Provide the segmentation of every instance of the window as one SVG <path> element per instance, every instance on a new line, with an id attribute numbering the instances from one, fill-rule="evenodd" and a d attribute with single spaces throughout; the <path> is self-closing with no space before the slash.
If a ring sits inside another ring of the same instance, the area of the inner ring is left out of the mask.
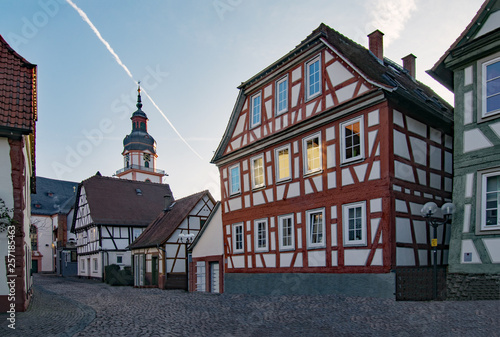
<path id="1" fill-rule="evenodd" d="M 71 251 L 71 262 L 77 262 L 77 252 L 75 251 Z"/>
<path id="2" fill-rule="evenodd" d="M 320 60 L 320 56 L 317 57 L 310 61 L 306 65 L 307 78 L 306 93 L 306 98 L 311 99 L 317 96 L 321 93 L 321 81 Z"/>
<path id="3" fill-rule="evenodd" d="M 251 166 L 252 164 L 252 182 L 253 188 L 259 188 L 265 186 L 264 165 L 263 155 L 260 156 L 252 159 Z"/>
<path id="4" fill-rule="evenodd" d="M 497 58 L 489 62 L 483 63 L 483 117 L 500 112 L 500 58 Z"/>
<path id="5" fill-rule="evenodd" d="M 308 248 L 325 247 L 325 238 L 324 209 L 319 209 L 306 212 L 307 226 L 307 244 Z"/>
<path id="6" fill-rule="evenodd" d="M 290 160 L 290 149 L 289 145 L 284 147 L 276 149 L 276 168 L 277 181 L 282 181 L 291 178 L 291 174 L 290 167 L 291 167 Z"/>
<path id="7" fill-rule="evenodd" d="M 31 224 L 30 231 L 31 246 L 32 251 L 37 251 L 38 249 L 38 242 L 37 231 L 37 227 Z"/>
<path id="8" fill-rule="evenodd" d="M 316 172 L 321 170 L 321 145 L 320 134 L 316 134 L 304 139 L 303 148 L 304 146 L 304 173 L 307 174 Z"/>
<path id="9" fill-rule="evenodd" d="M 294 249 L 294 230 L 293 215 L 286 215 L 278 217 L 279 233 L 279 240 L 280 250 L 285 250 Z"/>
<path id="10" fill-rule="evenodd" d="M 200 261 L 196 262 L 196 291 L 202 292 L 206 291 L 206 269 L 205 262 L 203 261 Z"/>
<path id="11" fill-rule="evenodd" d="M 288 109 L 288 77 L 286 76 L 278 81 L 277 80 L 276 87 L 276 96 L 277 108 L 276 106 L 277 115 L 281 114 L 287 111 Z"/>
<path id="12" fill-rule="evenodd" d="M 130 164 L 130 155 L 131 154 L 127 153 L 124 158 L 125 162 L 125 167 L 128 168 L 129 168 Z"/>
<path id="13" fill-rule="evenodd" d="M 256 220 L 255 223 L 255 251 L 267 251 L 268 249 L 268 236 L 267 223 L 267 219 L 262 219 L 260 220 Z"/>
<path id="14" fill-rule="evenodd" d="M 233 253 L 242 253 L 244 250 L 243 224 L 242 223 L 233 225 Z"/>
<path id="15" fill-rule="evenodd" d="M 145 153 L 143 154 L 144 162 L 144 166 L 147 168 L 149 168 L 150 163 L 151 155 L 147 153 Z"/>
<path id="16" fill-rule="evenodd" d="M 117 264 L 122 264 L 123 262 L 123 256 L 119 255 L 117 257 Z"/>
<path id="17" fill-rule="evenodd" d="M 80 267 L 82 272 L 86 271 L 85 270 L 85 261 L 83 258 L 80 263 Z"/>
<path id="18" fill-rule="evenodd" d="M 367 240 L 366 235 L 366 221 L 365 202 L 360 202 L 347 205 L 343 205 L 343 222 L 344 244 L 347 245 L 366 245 Z"/>
<path id="19" fill-rule="evenodd" d="M 234 195 L 235 194 L 240 193 L 240 170 L 239 165 L 237 165 L 230 168 L 230 195 Z"/>
<path id="20" fill-rule="evenodd" d="M 250 124 L 251 128 L 260 125 L 261 121 L 261 95 L 260 93 L 251 97 L 251 117 Z"/>
<path id="21" fill-rule="evenodd" d="M 133 241 L 139 237 L 141 235 L 142 231 L 142 229 L 138 228 L 134 228 L 133 231 Z"/>
<path id="22" fill-rule="evenodd" d="M 95 258 L 93 260 L 93 271 L 96 272 L 98 271 L 98 260 L 99 259 Z"/>
<path id="23" fill-rule="evenodd" d="M 364 151 L 363 143 L 364 139 L 363 134 L 363 119 L 364 118 L 360 117 L 340 124 L 341 131 L 342 143 L 342 162 L 344 163 L 354 161 L 363 158 L 363 149 Z"/>
<path id="24" fill-rule="evenodd" d="M 481 213 L 481 230 L 487 230 L 500 229 L 500 220 L 499 216 L 500 200 L 500 172 L 495 172 L 487 173 L 482 175 L 482 190 Z"/>

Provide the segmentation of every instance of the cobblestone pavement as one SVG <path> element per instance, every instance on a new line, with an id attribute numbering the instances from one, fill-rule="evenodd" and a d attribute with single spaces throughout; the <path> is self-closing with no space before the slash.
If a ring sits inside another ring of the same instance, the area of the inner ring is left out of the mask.
<path id="1" fill-rule="evenodd" d="M 192 293 L 154 289 L 140 289 L 129 287 L 112 287 L 100 282 L 44 275 L 36 275 L 35 280 L 35 296 L 28 312 L 16 314 L 16 331 L 7 328 L 7 314 L 0 314 L 0 336 L 202 336 L 409 336 L 500 336 L 500 301 L 438 302 L 398 302 L 386 299 L 347 297 L 334 295 L 328 296 L 260 296 Z"/>

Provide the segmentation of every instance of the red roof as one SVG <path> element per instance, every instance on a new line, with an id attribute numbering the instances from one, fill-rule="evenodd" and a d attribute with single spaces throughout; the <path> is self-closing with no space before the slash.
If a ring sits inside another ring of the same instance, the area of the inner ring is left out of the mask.
<path id="1" fill-rule="evenodd" d="M 37 109 L 36 94 L 36 65 L 30 63 L 13 50 L 0 34 L 0 130 L 5 128 L 11 131 L 20 132 L 24 134 L 28 134 L 34 131 L 35 122 L 37 118 L 36 113 Z"/>
<path id="2" fill-rule="evenodd" d="M 116 178 L 106 177 L 96 175 L 80 183 L 77 194 L 78 201 L 83 186 L 90 211 L 90 215 L 94 224 L 105 225 L 140 226 L 148 226 L 164 208 L 164 195 L 172 195 L 169 185 L 156 183 L 136 181 Z M 72 225 L 75 226 L 75 219 Z"/>
<path id="3" fill-rule="evenodd" d="M 208 196 L 213 201 L 212 197 L 208 190 L 206 190 L 180 199 L 173 203 L 169 210 L 161 212 L 158 216 L 147 228 L 129 247 L 131 249 L 136 249 L 161 245 L 167 241 L 177 228 L 190 213 L 193 209 L 204 196 Z"/>

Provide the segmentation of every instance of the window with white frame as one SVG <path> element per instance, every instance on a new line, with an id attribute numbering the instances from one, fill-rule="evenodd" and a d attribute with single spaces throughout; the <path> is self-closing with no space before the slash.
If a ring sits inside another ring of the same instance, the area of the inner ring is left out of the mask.
<path id="1" fill-rule="evenodd" d="M 196 263 L 196 291 L 202 292 L 206 291 L 206 268 L 205 261 L 199 261 L 197 262 Z"/>
<path id="2" fill-rule="evenodd" d="M 255 232 L 255 251 L 267 251 L 268 249 L 268 226 L 267 219 L 261 219 L 255 221 L 255 229 L 254 234 Z"/>
<path id="3" fill-rule="evenodd" d="M 285 76 L 276 82 L 276 97 L 277 97 L 276 101 L 277 107 L 276 106 L 277 115 L 284 113 L 284 112 L 288 111 L 288 76 Z"/>
<path id="4" fill-rule="evenodd" d="M 239 165 L 234 165 L 236 166 L 232 166 L 229 170 L 230 174 L 230 182 L 229 180 L 230 188 L 230 195 L 234 195 L 235 194 L 240 193 L 241 188 L 240 187 L 240 169 Z"/>
<path id="5" fill-rule="evenodd" d="M 496 171 L 482 174 L 481 199 L 481 230 L 499 230 L 500 228 L 500 180 L 500 171 Z"/>
<path id="6" fill-rule="evenodd" d="M 293 213 L 288 215 L 278 216 L 279 243 L 280 250 L 290 250 L 294 249 L 294 230 Z"/>
<path id="7" fill-rule="evenodd" d="M 367 241 L 366 234 L 367 236 L 366 223 L 366 202 L 361 202 L 343 205 L 343 225 L 344 241 L 344 245 L 366 245 Z"/>
<path id="8" fill-rule="evenodd" d="M 263 154 L 259 156 L 252 158 L 251 162 L 252 170 L 252 184 L 253 188 L 259 188 L 265 186 L 264 164 Z"/>
<path id="9" fill-rule="evenodd" d="M 307 244 L 308 248 L 316 248 L 325 247 L 325 233 L 324 212 L 324 208 L 320 209 L 312 210 L 306 212 L 307 228 Z"/>
<path id="10" fill-rule="evenodd" d="M 306 63 L 306 73 L 307 78 L 306 91 L 306 99 L 311 99 L 321 94 L 321 75 L 320 56 L 318 56 Z"/>
<path id="11" fill-rule="evenodd" d="M 233 253 L 243 253 L 244 251 L 244 240 L 243 225 L 244 224 L 240 223 L 238 224 L 234 224 L 233 227 Z"/>
<path id="12" fill-rule="evenodd" d="M 252 128 L 261 124 L 261 94 L 259 93 L 255 95 L 251 97 L 251 104 L 250 127 Z"/>
<path id="13" fill-rule="evenodd" d="M 93 271 L 96 272 L 98 271 L 98 260 L 97 258 L 93 258 Z"/>
<path id="14" fill-rule="evenodd" d="M 86 271 L 85 270 L 85 260 L 83 259 L 81 260 L 80 261 L 80 267 L 82 272 Z"/>
<path id="15" fill-rule="evenodd" d="M 289 145 L 276 149 L 275 155 L 276 161 L 276 171 L 277 181 L 283 181 L 291 178 L 291 169 L 290 146 Z"/>
<path id="16" fill-rule="evenodd" d="M 307 174 L 313 173 L 321 170 L 322 161 L 321 154 L 321 136 L 319 133 L 308 137 L 303 140 L 304 164 L 304 173 Z"/>
<path id="17" fill-rule="evenodd" d="M 363 144 L 364 140 L 363 123 L 363 118 L 362 116 L 340 124 L 341 132 L 342 160 L 343 163 L 345 163 L 357 160 L 362 159 L 364 155 L 364 148 Z"/>
<path id="18" fill-rule="evenodd" d="M 483 118 L 500 112 L 500 57 L 484 63 L 482 68 L 483 90 Z"/>

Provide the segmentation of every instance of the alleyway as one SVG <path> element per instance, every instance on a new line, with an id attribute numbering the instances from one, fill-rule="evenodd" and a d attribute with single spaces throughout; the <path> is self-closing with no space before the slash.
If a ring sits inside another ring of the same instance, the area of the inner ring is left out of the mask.
<path id="1" fill-rule="evenodd" d="M 455 336 L 500 336 L 500 301 L 454 302 L 397 302 L 393 300 L 334 296 L 286 296 L 264 297 L 241 295 L 216 295 L 152 289 L 135 289 L 131 287 L 112 287 L 96 281 L 62 278 L 49 275 L 36 275 L 34 300 L 29 310 L 16 316 L 16 331 L 8 329 L 7 314 L 0 314 L 0 336 L 239 336 Z"/>

